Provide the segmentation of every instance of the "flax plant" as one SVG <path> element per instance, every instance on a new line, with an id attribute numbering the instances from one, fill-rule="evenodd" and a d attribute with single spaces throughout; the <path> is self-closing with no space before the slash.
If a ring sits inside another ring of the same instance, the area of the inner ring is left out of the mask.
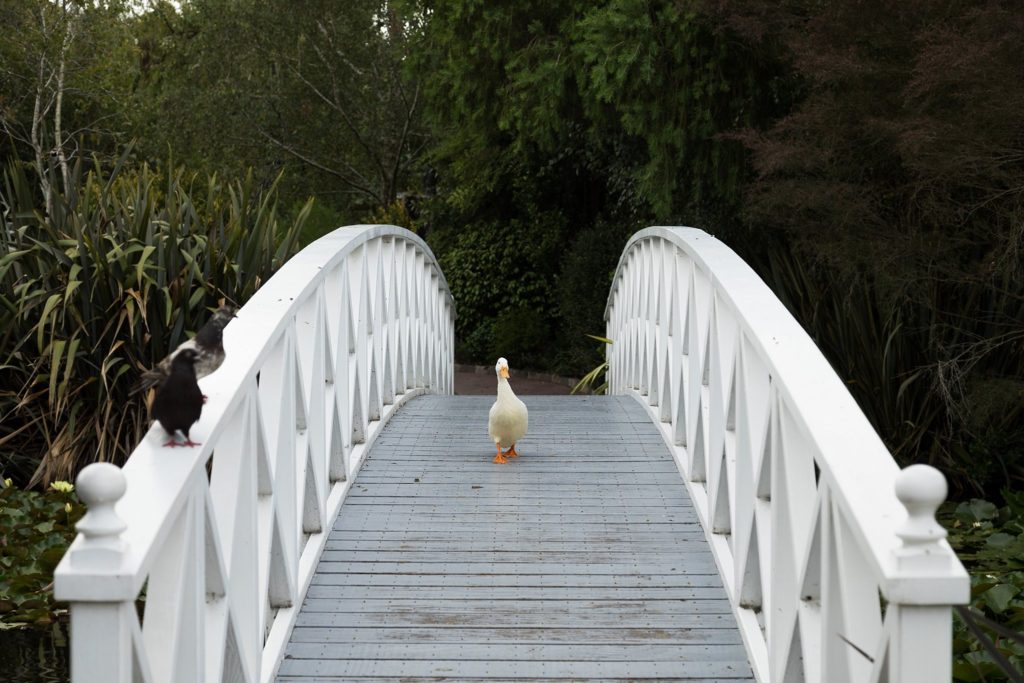
<path id="1" fill-rule="evenodd" d="M 21 166 L 10 164 L 4 170 L 0 187 L 0 468 L 31 486 L 73 477 L 80 468 L 94 460 L 123 461 L 149 425 L 144 397 L 129 394 L 140 373 L 197 330 L 221 299 L 240 306 L 296 248 L 298 235 L 311 207 L 309 202 L 287 225 L 278 218 L 276 182 L 264 191 L 258 190 L 251 173 L 241 181 L 225 182 L 213 176 L 203 181 L 180 170 L 161 173 L 148 168 L 129 169 L 127 152 L 107 171 L 98 162 L 86 172 L 81 164 L 74 168 L 67 192 L 53 197 L 48 213 Z"/>

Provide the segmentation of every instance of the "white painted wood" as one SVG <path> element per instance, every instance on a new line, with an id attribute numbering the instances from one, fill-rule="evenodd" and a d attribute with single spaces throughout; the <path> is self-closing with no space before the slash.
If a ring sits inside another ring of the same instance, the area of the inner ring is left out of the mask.
<path id="1" fill-rule="evenodd" d="M 611 393 L 634 395 L 646 408 L 673 452 L 709 541 L 739 623 L 755 675 L 761 681 L 882 681 L 912 683 L 950 680 L 950 605 L 968 602 L 968 576 L 946 542 L 933 513 L 947 494 L 941 473 L 921 465 L 900 471 L 841 381 L 804 331 L 755 273 L 726 246 L 708 234 L 692 228 L 653 227 L 636 233 L 625 247 L 614 278 L 605 315 Z"/>
<path id="2" fill-rule="evenodd" d="M 123 497 L 126 489 L 126 480 L 120 469 L 109 463 L 95 463 L 83 468 L 77 479 L 78 496 L 87 507 L 87 512 L 76 526 L 83 539 L 69 556 L 69 563 L 82 570 L 101 571 L 118 570 L 121 566 L 126 546 L 120 536 L 127 526 L 124 520 L 115 511 L 115 503 Z"/>
<path id="3" fill-rule="evenodd" d="M 112 683 L 150 683 L 154 680 L 148 667 L 148 663 L 138 656 L 141 635 L 133 604 L 122 602 L 81 602 L 71 613 L 71 631 L 75 634 L 70 655 L 71 676 L 74 681 L 108 681 Z"/>
<path id="4" fill-rule="evenodd" d="M 220 370 L 200 382 L 208 401 L 190 436 L 203 445 L 190 449 L 166 449 L 160 426 L 154 426 L 121 469 L 103 463 L 83 469 L 77 487 L 88 508 L 75 539 L 55 573 L 55 596 L 71 603 L 72 680 L 129 682 L 272 681 L 328 533 L 364 456 L 385 423 L 404 401 L 423 392 L 452 393 L 454 305 L 446 282 L 428 246 L 412 232 L 391 226 L 352 226 L 333 231 L 290 259 L 242 308 L 223 334 L 227 357 Z M 145 587 L 145 611 L 141 627 L 134 603 Z"/>

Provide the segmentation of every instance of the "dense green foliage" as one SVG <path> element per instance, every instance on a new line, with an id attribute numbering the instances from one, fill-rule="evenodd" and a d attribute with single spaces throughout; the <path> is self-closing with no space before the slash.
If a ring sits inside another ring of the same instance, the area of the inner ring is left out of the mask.
<path id="1" fill-rule="evenodd" d="M 602 332 L 605 297 L 615 265 L 627 236 L 648 222 L 717 217 L 719 229 L 729 229 L 741 198 L 740 185 L 746 173 L 743 145 L 719 133 L 765 121 L 777 110 L 780 83 L 775 62 L 758 60 L 728 31 L 719 31 L 695 2 L 639 2 L 635 0 L 555 3 L 528 2 L 489 4 L 467 0 L 434 5 L 414 57 L 419 72 L 432 74 L 427 86 L 429 109 L 438 139 L 431 158 L 440 171 L 439 196 L 431 206 L 430 239 L 443 256 L 457 248 L 445 262 L 456 282 L 489 274 L 486 298 L 454 290 L 459 310 L 459 354 L 468 361 L 492 362 L 495 350 L 568 374 L 582 374 L 600 358 L 585 333 Z M 484 234 L 497 231 L 505 236 L 500 247 Z M 514 269 L 501 270 L 500 258 L 516 263 Z M 547 351 L 538 359 L 536 346 Z"/>
<path id="2" fill-rule="evenodd" d="M 287 167 L 285 191 L 303 199 L 313 193 L 353 222 L 369 208 L 391 204 L 407 182 L 408 166 L 425 139 L 419 120 L 420 100 L 418 80 L 402 77 L 402 62 L 406 52 L 407 32 L 416 31 L 415 17 L 377 0 L 351 0 L 341 3 L 322 0 L 304 2 L 299 12 L 291 1 L 237 2 L 229 0 L 191 0 L 178 9 L 163 2 L 136 20 L 140 68 L 133 101 L 133 123 L 146 157 L 159 157 L 169 149 L 191 168 L 238 174 L 252 166 L 265 182 Z"/>
<path id="3" fill-rule="evenodd" d="M 490 364 L 500 353 L 523 365 L 580 376 L 600 362 L 600 349 L 585 335 L 603 333 L 604 295 L 622 245 L 632 231 L 652 223 L 697 225 L 715 232 L 755 265 L 820 344 L 900 461 L 928 460 L 952 476 L 956 496 L 983 495 L 1024 478 L 1024 309 L 1021 222 L 1024 188 L 1019 112 L 1024 110 L 1024 65 L 1015 54 L 1024 11 L 1009 1 L 818 3 L 807 0 L 606 0 L 557 3 L 406 0 L 308 4 L 300 14 L 285 4 L 205 0 L 151 3 L 141 11 L 119 0 L 91 3 L 12 0 L 0 8 L 4 22 L 19 29 L 0 38 L 0 151 L 21 161 L 37 196 L 71 195 L 75 163 L 93 157 L 110 166 L 127 140 L 137 139 L 131 167 L 172 156 L 190 168 L 237 178 L 251 167 L 255 191 L 277 184 L 286 213 L 297 215 L 310 194 L 318 198 L 302 240 L 348 221 L 398 222 L 425 236 L 440 258 L 456 296 L 458 360 Z"/>
<path id="4" fill-rule="evenodd" d="M 13 155 L 33 166 L 37 174 L 43 174 L 52 159 L 62 171 L 68 171 L 75 158 L 84 152 L 115 157 L 118 143 L 124 143 L 130 114 L 121 104 L 131 98 L 138 67 L 131 23 L 124 20 L 129 4 L 123 0 L 110 0 L 94 3 L 35 0 L 7 0 L 0 4 L 0 25 L 4 28 L 0 41 L 0 163 Z"/>
<path id="5" fill-rule="evenodd" d="M 129 393 L 141 370 L 149 367 L 198 329 L 218 301 L 244 302 L 293 251 L 305 212 L 287 226 L 278 221 L 274 188 L 258 193 L 251 176 L 242 182 L 222 183 L 214 176 L 203 182 L 180 171 L 160 174 L 145 167 L 127 173 L 121 163 L 108 171 L 98 165 L 85 175 L 80 163 L 71 174 L 69 193 L 51 195 L 49 214 L 42 209 L 26 175 L 16 166 L 9 166 L 0 177 L 0 204 L 8 208 L 0 218 L 0 362 L 0 447 L 5 475 L 30 484 L 71 478 L 82 466 L 96 459 L 121 461 L 132 450 L 149 423 L 144 402 Z"/>
<path id="6" fill-rule="evenodd" d="M 1020 221 L 1024 211 L 1024 174 L 1019 113 L 1024 105 L 1024 64 L 1016 56 L 1017 37 L 1024 28 L 1024 9 L 1006 2 L 884 3 L 607 1 L 550 5 L 527 1 L 496 6 L 466 0 L 434 6 L 415 57 L 421 73 L 431 73 L 428 102 L 438 140 L 432 158 L 440 171 L 439 196 L 431 205 L 430 234 L 455 282 L 472 281 L 476 291 L 458 291 L 460 356 L 487 363 L 494 347 L 534 363 L 540 334 L 546 367 L 578 376 L 600 362 L 586 334 L 602 332 L 603 295 L 622 244 L 632 230 L 657 221 L 709 228 L 751 261 L 817 340 L 896 456 L 903 463 L 927 461 L 951 475 L 955 496 L 984 495 L 1024 480 L 1024 292 Z M 536 294 L 512 319 L 493 302 L 523 302 L 524 288 Z M 540 229 L 558 245 L 553 254 L 536 235 Z M 885 21 L 863 21 L 874 11 Z"/>
<path id="7" fill-rule="evenodd" d="M 321 199 L 305 238 L 345 220 L 368 217 L 403 222 L 429 238 L 456 289 L 459 360 L 489 362 L 499 353 L 566 374 L 582 374 L 600 360 L 587 334 L 602 331 L 603 293 L 626 235 L 652 221 L 701 225 L 721 236 L 756 265 L 825 349 L 899 459 L 928 459 L 953 475 L 958 492 L 976 494 L 1024 476 L 1022 308 L 1020 112 L 1024 107 L 1024 67 L 1015 54 L 1024 12 L 1012 2 L 852 3 L 631 0 L 481 3 L 476 0 L 312 3 L 299 14 L 280 4 L 205 0 L 151 3 L 141 12 L 118 0 L 89 3 L 12 0 L 0 9 L 5 24 L 18 28 L 0 39 L 0 150 L 34 170 L 34 192 L 71 194 L 75 164 L 87 152 L 110 164 L 128 138 L 138 138 L 135 164 L 172 154 L 191 168 L 239 174 L 253 167 L 256 188 L 270 187 L 288 169 L 280 187 L 288 211 L 298 212 L 311 192 Z"/>

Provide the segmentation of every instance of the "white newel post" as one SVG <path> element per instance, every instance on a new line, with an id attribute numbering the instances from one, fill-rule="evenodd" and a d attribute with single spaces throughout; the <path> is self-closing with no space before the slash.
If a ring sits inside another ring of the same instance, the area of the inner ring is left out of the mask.
<path id="1" fill-rule="evenodd" d="M 55 574 L 55 598 L 70 602 L 71 675 L 74 683 L 105 681 L 112 683 L 130 683 L 134 680 L 132 661 L 133 639 L 139 630 L 130 578 L 123 567 L 126 546 L 120 535 L 127 525 L 115 512 L 114 505 L 126 492 L 126 480 L 120 469 L 109 463 L 94 463 L 83 469 L 76 480 L 77 493 L 88 510 L 75 527 L 80 534 L 68 551 L 69 563 L 62 565 Z"/>
<path id="2" fill-rule="evenodd" d="M 876 662 L 877 680 L 905 683 L 931 683 L 951 680 L 952 605 L 969 602 L 969 584 L 944 539 L 948 533 L 935 519 L 936 510 L 947 497 L 947 482 L 936 468 L 920 464 L 906 467 L 896 477 L 895 494 L 907 511 L 907 517 L 895 532 L 903 544 L 894 549 L 895 570 L 890 592 L 891 634 L 887 662 Z"/>

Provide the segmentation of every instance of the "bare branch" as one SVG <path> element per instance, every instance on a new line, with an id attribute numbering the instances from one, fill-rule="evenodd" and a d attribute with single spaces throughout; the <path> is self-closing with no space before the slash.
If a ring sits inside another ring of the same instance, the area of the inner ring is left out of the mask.
<path id="1" fill-rule="evenodd" d="M 392 187 L 397 187 L 398 178 L 401 166 L 402 157 L 402 153 L 414 118 L 420 92 L 419 82 L 417 82 L 414 92 L 412 105 L 406 108 L 405 117 L 402 130 L 397 143 L 395 150 L 394 162 L 392 168 L 391 183 Z"/>
<path id="2" fill-rule="evenodd" d="M 347 162 L 341 162 L 351 174 L 357 177 L 358 181 L 354 180 L 343 172 L 327 166 L 263 130 L 259 131 L 269 142 L 298 159 L 322 171 L 340 179 L 344 183 L 381 203 L 381 198 L 377 192 L 373 190 L 366 178 Z"/>
<path id="3" fill-rule="evenodd" d="M 357 143 L 363 150 L 368 158 L 378 169 L 380 173 L 384 174 L 384 166 L 379 156 L 365 138 L 341 102 L 340 94 L 336 89 L 336 81 L 334 97 L 328 97 L 297 68 L 289 63 L 289 68 L 298 79 L 305 85 L 319 98 L 339 114 L 350 133 L 354 136 Z"/>

